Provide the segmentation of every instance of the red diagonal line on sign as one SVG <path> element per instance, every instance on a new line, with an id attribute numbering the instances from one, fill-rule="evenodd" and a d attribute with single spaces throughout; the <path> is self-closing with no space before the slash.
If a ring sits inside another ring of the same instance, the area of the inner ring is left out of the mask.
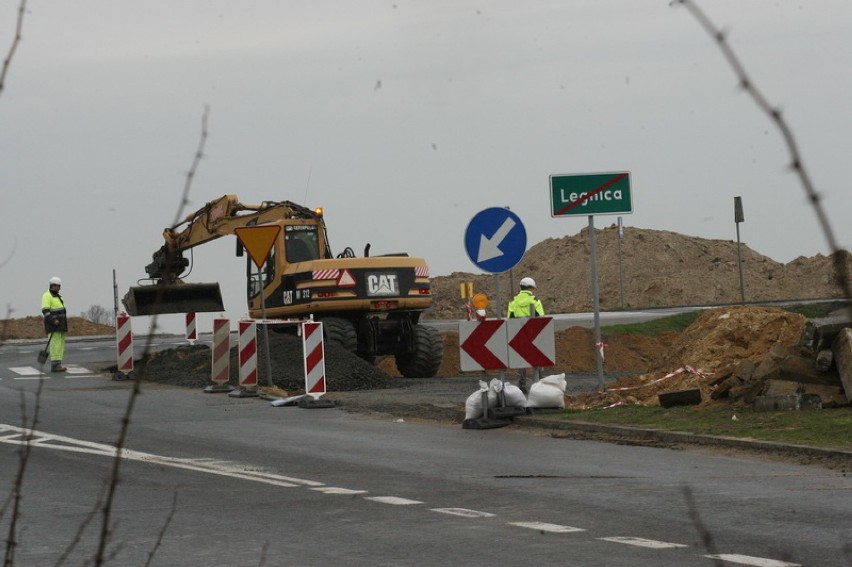
<path id="1" fill-rule="evenodd" d="M 320 324 L 318 323 L 313 323 L 307 322 L 303 324 L 304 336 L 306 340 L 309 337 L 319 328 Z"/>
<path id="2" fill-rule="evenodd" d="M 311 389 L 308 393 L 325 393 L 326 389 L 325 387 L 324 376 L 322 376 Z"/>
<path id="3" fill-rule="evenodd" d="M 322 362 L 323 358 L 323 348 L 322 343 L 318 343 L 315 349 L 307 355 L 306 360 L 306 364 L 307 372 L 310 373 L 314 370 L 318 363 Z"/>
<path id="4" fill-rule="evenodd" d="M 213 358 L 217 360 L 221 359 L 225 355 L 229 352 L 229 346 L 230 346 L 228 341 L 222 340 L 218 344 L 214 345 Z"/>
<path id="5" fill-rule="evenodd" d="M 508 367 L 492 352 L 485 345 L 490 339 L 502 326 L 502 321 L 481 322 L 460 346 L 462 350 L 469 354 L 483 369 L 490 370 L 504 369 Z"/>
<path id="6" fill-rule="evenodd" d="M 513 348 L 526 361 L 533 366 L 550 366 L 554 364 L 544 353 L 533 344 L 535 340 L 550 321 L 550 318 L 532 318 L 527 321 L 509 342 L 509 346 Z"/>
<path id="7" fill-rule="evenodd" d="M 583 196 L 577 200 L 570 203 L 561 209 L 555 212 L 556 215 L 562 214 L 568 211 L 582 203 L 587 201 L 600 192 L 627 177 L 628 173 L 623 173 L 614 177 L 599 187 Z"/>
<path id="8" fill-rule="evenodd" d="M 251 340 L 240 352 L 240 366 L 244 365 L 248 361 L 256 354 L 256 344 L 254 340 Z"/>

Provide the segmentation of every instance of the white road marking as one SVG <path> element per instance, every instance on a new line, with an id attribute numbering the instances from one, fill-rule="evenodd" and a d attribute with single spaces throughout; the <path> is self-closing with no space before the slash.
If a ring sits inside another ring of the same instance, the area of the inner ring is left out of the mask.
<path id="1" fill-rule="evenodd" d="M 282 487 L 304 487 L 326 494 L 362 494 L 368 491 L 326 486 L 321 482 L 286 476 L 260 470 L 250 470 L 244 464 L 208 459 L 191 459 L 163 456 L 125 449 L 120 452 L 120 458 L 126 459 L 255 482 Z M 33 448 L 42 448 L 87 454 L 111 458 L 116 457 L 116 448 L 110 445 L 91 442 L 0 423 L 0 443 L 19 445 L 27 443 Z M 802 567 L 800 564 L 736 554 L 703 555 L 703 557 L 755 567 Z M 688 545 L 631 537 L 606 537 L 601 540 L 655 549 L 682 548 Z M 513 522 L 508 525 L 556 533 L 567 533 L 585 531 L 581 528 L 538 522 Z M 461 508 L 435 508 L 430 511 L 470 518 L 487 518 L 496 516 L 491 513 Z M 393 496 L 377 496 L 364 499 L 391 505 L 416 505 L 424 502 Z"/>
<path id="2" fill-rule="evenodd" d="M 33 367 L 10 367 L 9 370 L 21 376 L 40 376 L 45 374 L 39 370 Z"/>
<path id="3" fill-rule="evenodd" d="M 17 374 L 24 379 L 43 377 L 47 378 L 54 377 L 60 377 L 64 375 L 61 373 L 49 374 L 37 368 L 30 366 L 24 367 L 9 367 L 9 370 Z M 80 375 L 94 376 L 98 376 L 87 368 L 72 364 L 65 365 L 67 369 L 64 374 L 68 377 L 80 377 Z"/>
<path id="4" fill-rule="evenodd" d="M 664 549 L 673 548 L 688 547 L 687 545 L 646 539 L 645 538 L 631 537 L 620 537 L 617 536 L 613 537 L 597 538 L 601 540 L 654 549 Z"/>
<path id="5" fill-rule="evenodd" d="M 257 470 L 247 470 L 245 466 L 238 463 L 226 463 L 204 459 L 190 459 L 170 457 L 123 449 L 120 454 L 121 458 L 210 474 L 257 482 L 281 487 L 322 486 L 321 482 L 295 478 Z M 113 459 L 116 455 L 116 448 L 110 445 L 90 442 L 4 424 L 0 424 L 0 443 L 5 443 L 21 445 L 25 443 L 28 436 L 30 445 L 35 448 L 44 448 L 109 457 Z"/>
<path id="6" fill-rule="evenodd" d="M 539 522 L 510 522 L 509 525 L 511 525 L 545 532 L 556 533 L 568 533 L 586 531 L 585 529 L 555 524 Z"/>
<path id="7" fill-rule="evenodd" d="M 369 491 L 363 490 L 359 490 L 349 489 L 337 487 L 325 487 L 325 486 L 310 489 L 326 494 L 350 495 L 359 494 L 363 494 Z"/>
<path id="8" fill-rule="evenodd" d="M 386 504 L 399 505 L 412 505 L 421 504 L 424 502 L 399 497 L 387 496 L 383 496 L 379 497 L 367 497 L 364 499 Z"/>
<path id="9" fill-rule="evenodd" d="M 737 554 L 717 554 L 713 555 L 704 555 L 703 557 L 757 567 L 802 567 L 801 564 L 782 561 L 758 557 L 749 556 Z"/>
<path id="10" fill-rule="evenodd" d="M 491 513 L 467 509 L 461 508 L 435 508 L 430 511 L 469 518 L 483 518 L 494 517 L 495 515 Z"/>

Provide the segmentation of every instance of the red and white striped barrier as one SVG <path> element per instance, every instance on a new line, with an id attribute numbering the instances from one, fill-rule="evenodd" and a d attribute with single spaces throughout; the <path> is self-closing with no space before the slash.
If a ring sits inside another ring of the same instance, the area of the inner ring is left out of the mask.
<path id="1" fill-rule="evenodd" d="M 238 341 L 239 355 L 239 385 L 244 394 L 256 394 L 258 383 L 257 354 L 257 325 L 255 321 L 239 321 L 239 337 Z"/>
<path id="2" fill-rule="evenodd" d="M 322 323 L 318 322 L 303 322 L 302 327 L 302 336 L 304 359 L 305 385 L 306 393 L 315 399 L 326 393 L 326 388 Z"/>
<path id="3" fill-rule="evenodd" d="M 186 330 L 185 337 L 192 345 L 196 339 L 197 341 L 196 313 L 192 312 L 185 314 L 186 326 Z"/>
<path id="4" fill-rule="evenodd" d="M 212 354 L 211 377 L 213 384 L 204 389 L 207 392 L 229 392 L 233 390 L 228 384 L 230 375 L 230 320 L 226 318 L 215 318 L 213 321 L 213 337 Z"/>
<path id="5" fill-rule="evenodd" d="M 116 316 L 116 336 L 117 358 L 117 368 L 118 372 L 126 376 L 134 370 L 132 333 L 131 326 L 131 318 L 126 313 L 122 312 Z"/>

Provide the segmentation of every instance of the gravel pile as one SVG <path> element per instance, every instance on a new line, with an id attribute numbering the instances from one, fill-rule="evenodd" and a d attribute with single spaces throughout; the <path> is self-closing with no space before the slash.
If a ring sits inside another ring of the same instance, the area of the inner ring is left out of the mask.
<path id="1" fill-rule="evenodd" d="M 205 345 L 187 345 L 154 353 L 135 363 L 135 371 L 141 375 L 143 380 L 193 388 L 203 388 L 212 384 L 211 377 L 212 356 L 211 349 Z M 335 345 L 325 343 L 325 371 L 327 392 L 369 390 L 399 387 L 400 380 L 391 376 L 347 351 Z M 274 386 L 288 392 L 303 391 L 305 386 L 302 343 L 301 338 L 290 334 L 270 332 L 269 337 L 271 357 L 270 362 Z M 266 343 L 263 334 L 259 333 L 257 338 L 258 350 L 257 362 L 260 386 L 268 386 L 267 372 Z M 238 349 L 235 345 L 230 351 L 230 384 L 236 387 L 239 382 L 239 366 Z"/>

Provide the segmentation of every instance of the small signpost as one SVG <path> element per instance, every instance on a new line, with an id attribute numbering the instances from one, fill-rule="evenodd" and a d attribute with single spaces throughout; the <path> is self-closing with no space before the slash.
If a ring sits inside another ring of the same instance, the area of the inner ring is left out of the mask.
<path id="1" fill-rule="evenodd" d="M 629 172 L 554 175 L 550 175 L 551 217 L 559 217 L 588 215 L 594 315 L 596 363 L 599 380 L 599 388 L 602 392 L 604 387 L 603 372 L 603 344 L 601 340 L 598 278 L 597 274 L 594 223 L 594 215 L 633 213 L 632 194 Z"/>
<path id="2" fill-rule="evenodd" d="M 483 271 L 498 274 L 511 270 L 522 258 L 526 251 L 527 241 L 526 230 L 520 218 L 508 208 L 500 207 L 492 207 L 481 211 L 473 217 L 466 228 L 464 240 L 466 252 L 470 260 Z M 499 278 L 495 276 L 496 306 L 499 315 L 503 312 L 499 286 Z"/>
<path id="3" fill-rule="evenodd" d="M 237 237 L 246 249 L 258 269 L 257 275 L 260 286 L 260 295 L 262 318 L 266 319 L 265 302 L 262 285 L 262 268 L 281 231 L 281 227 L 276 225 L 253 226 L 241 227 L 234 229 Z M 266 356 L 267 378 L 270 386 L 273 385 L 272 379 L 270 346 L 267 325 L 263 324 L 263 329 L 266 348 Z"/>

